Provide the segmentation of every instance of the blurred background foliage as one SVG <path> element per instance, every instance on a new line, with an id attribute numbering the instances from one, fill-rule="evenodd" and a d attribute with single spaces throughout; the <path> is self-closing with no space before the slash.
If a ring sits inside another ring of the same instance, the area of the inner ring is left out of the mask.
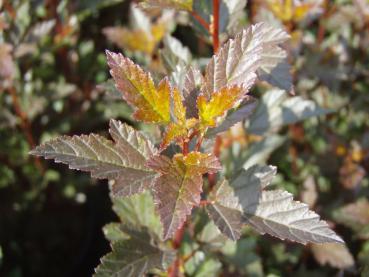
<path id="1" fill-rule="evenodd" d="M 100 257 L 110 250 L 101 228 L 107 223 L 119 220 L 112 210 L 107 183 L 90 179 L 89 175 L 71 171 L 65 166 L 32 158 L 27 154 L 35 145 L 62 134 L 104 133 L 109 118 L 117 118 L 132 124 L 130 108 L 120 98 L 109 79 L 104 50 L 109 49 L 123 52 L 151 71 L 155 79 L 169 73 L 174 80 L 180 79 L 182 64 L 196 64 L 202 69 L 212 52 L 209 33 L 193 18 L 183 13 L 151 9 L 144 12 L 131 5 L 135 1 L 109 0 L 83 0 L 79 1 L 57 0 L 0 0 L 0 272 L 0 276 L 90 276 Z M 369 276 L 369 250 L 369 118 L 369 2 L 362 0 L 309 1 L 249 0 L 247 6 L 221 13 L 225 23 L 237 12 L 237 23 L 220 25 L 224 40 L 241 28 L 257 21 L 267 21 L 287 29 L 293 38 L 287 46 L 296 97 L 291 98 L 280 90 L 269 90 L 269 86 L 261 82 L 252 94 L 262 96 L 255 113 L 243 126 L 239 125 L 223 135 L 223 147 L 222 158 L 228 172 L 257 163 L 277 164 L 279 171 L 275 186 L 283 187 L 320 214 L 346 241 L 347 247 L 339 245 L 310 245 L 306 247 L 258 235 L 247 229 L 246 234 L 237 244 L 231 242 L 219 250 L 219 260 L 195 254 L 186 265 L 186 273 L 190 276 L 215 276 L 218 269 L 223 266 L 224 276 L 333 276 L 337 274 Z M 206 1 L 195 1 L 196 11 L 210 22 Z M 120 218 L 122 212 L 131 213 L 130 203 L 115 203 L 114 209 Z M 212 226 L 207 225 L 199 235 L 199 241 L 211 240 Z M 181 250 L 191 253 L 191 242 Z M 113 236 L 106 227 L 105 233 L 111 241 Z"/>

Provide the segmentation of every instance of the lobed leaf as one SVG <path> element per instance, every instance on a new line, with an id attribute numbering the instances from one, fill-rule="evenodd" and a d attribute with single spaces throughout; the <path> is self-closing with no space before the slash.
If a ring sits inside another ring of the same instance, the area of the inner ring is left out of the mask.
<path id="1" fill-rule="evenodd" d="M 69 165 L 69 168 L 90 172 L 92 177 L 103 179 L 116 179 L 112 189 L 115 195 L 123 195 L 125 196 L 141 192 L 152 184 L 156 173 L 145 165 L 147 159 L 152 155 L 156 153 L 154 146 L 142 134 L 125 124 L 118 122 L 120 121 L 110 120 L 110 132 L 114 142 L 94 134 L 69 137 L 65 136 L 57 138 L 37 147 L 30 152 L 31 154 L 44 157 L 47 159 L 53 159 L 58 163 L 64 163 Z"/>
<path id="2" fill-rule="evenodd" d="M 170 87 L 168 79 L 163 79 L 156 88 L 150 74 L 144 72 L 141 68 L 128 58 L 125 57 L 121 54 L 114 53 L 107 50 L 106 53 L 110 72 L 115 81 L 117 87 L 122 93 L 124 99 L 135 109 L 134 118 L 145 122 L 154 123 L 160 123 L 165 124 L 170 122 Z"/>
<path id="3" fill-rule="evenodd" d="M 175 259 L 175 252 L 171 250 L 163 250 L 156 246 L 151 244 L 151 236 L 145 231 L 138 231 L 125 228 L 122 231 L 128 235 L 130 239 L 113 242 L 112 247 L 112 252 L 108 254 L 101 259 L 101 263 L 95 270 L 94 276 L 98 277 L 113 276 L 121 276 L 130 277 L 145 276 L 150 270 L 155 269 L 165 270 Z"/>
<path id="4" fill-rule="evenodd" d="M 320 220 L 320 217 L 314 212 L 309 210 L 308 205 L 297 201 L 293 201 L 293 196 L 289 192 L 278 190 L 262 191 L 269 183 L 275 173 L 275 167 L 264 168 L 264 172 L 259 174 L 256 165 L 243 172 L 232 184 L 235 189 L 235 193 L 238 197 L 243 210 L 243 214 L 244 220 L 256 230 L 262 234 L 268 233 L 281 239 L 287 239 L 305 244 L 309 242 L 319 243 L 332 242 L 344 243 L 342 239 L 333 232 L 325 221 Z"/>
<path id="5" fill-rule="evenodd" d="M 249 88 L 253 85 L 257 76 L 257 71 L 261 69 L 270 71 L 282 61 L 281 57 L 277 57 L 273 56 L 274 53 L 282 51 L 278 45 L 284 42 L 289 38 L 288 34 L 281 29 L 271 26 L 265 23 L 259 23 L 244 30 L 236 35 L 234 39 L 230 39 L 219 51 L 216 55 L 213 56 L 206 69 L 205 80 L 202 90 L 205 96 L 209 99 L 212 93 L 226 86 L 233 85 L 243 85 Z"/>
<path id="6" fill-rule="evenodd" d="M 248 118 L 252 113 L 255 109 L 257 105 L 257 100 L 252 97 L 247 97 L 240 105 L 236 110 L 232 112 L 227 115 L 219 126 L 215 128 L 209 129 L 206 134 L 206 137 L 212 137 L 218 134 L 219 133 L 224 132 L 226 131 L 237 123 L 242 121 Z"/>
<path id="7" fill-rule="evenodd" d="M 186 109 L 183 104 L 181 95 L 177 88 L 172 89 L 172 107 L 171 111 L 172 117 L 172 121 L 167 127 L 161 144 L 160 149 L 165 149 L 172 141 L 181 139 L 187 137 L 189 131 L 196 123 L 195 118 L 187 120 L 186 115 Z"/>
<path id="8" fill-rule="evenodd" d="M 212 94 L 210 99 L 208 102 L 206 96 L 202 94 L 198 96 L 197 102 L 200 124 L 203 129 L 207 127 L 215 127 L 217 124 L 217 119 L 222 116 L 230 109 L 236 106 L 245 96 L 247 90 L 240 86 L 234 86 L 230 87 L 224 87 L 219 91 Z"/>
<path id="9" fill-rule="evenodd" d="M 208 205 L 207 204 L 206 209 L 210 217 L 223 234 L 233 240 L 239 240 L 243 223 L 242 214 L 242 208 L 237 197 L 234 195 L 234 191 L 233 189 L 226 180 L 220 180 L 211 192 L 208 199 L 212 203 Z"/>
<path id="10" fill-rule="evenodd" d="M 181 227 L 194 206 L 198 206 L 200 202 L 200 195 L 202 191 L 202 174 L 209 173 L 214 173 L 220 169 L 220 165 L 218 160 L 214 155 L 197 152 L 192 152 L 185 156 L 179 154 L 175 155 L 172 160 L 165 156 L 155 156 L 148 161 L 148 166 L 162 174 L 156 179 L 152 190 L 155 204 L 164 228 L 164 239 L 168 239 L 174 235 L 177 229 Z"/>

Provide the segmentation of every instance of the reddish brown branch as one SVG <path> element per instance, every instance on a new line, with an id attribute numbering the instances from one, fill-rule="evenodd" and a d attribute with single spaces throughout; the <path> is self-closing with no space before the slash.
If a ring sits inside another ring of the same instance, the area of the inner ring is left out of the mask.
<path id="1" fill-rule="evenodd" d="M 213 47 L 214 52 L 215 54 L 218 50 L 219 48 L 219 11 L 220 5 L 219 0 L 213 0 L 213 16 L 212 29 Z"/>
<path id="2" fill-rule="evenodd" d="M 33 137 L 30 124 L 27 116 L 23 111 L 19 102 L 18 96 L 16 91 L 14 87 L 12 87 L 8 89 L 10 95 L 11 95 L 13 106 L 13 108 L 17 116 L 19 117 L 20 121 L 21 128 L 24 134 L 31 149 L 32 149 L 36 146 L 35 141 Z M 34 157 L 35 164 L 39 171 L 42 173 L 44 172 L 44 169 L 39 158 L 38 157 Z"/>

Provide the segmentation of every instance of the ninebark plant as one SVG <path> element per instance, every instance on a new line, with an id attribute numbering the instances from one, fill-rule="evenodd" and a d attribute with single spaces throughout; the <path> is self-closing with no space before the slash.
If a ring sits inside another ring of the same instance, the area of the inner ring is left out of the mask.
<path id="1" fill-rule="evenodd" d="M 142 197 L 142 205 L 149 205 L 145 211 L 155 219 L 139 219 L 133 224 L 121 224 L 109 235 L 112 242 L 112 253 L 102 258 L 101 264 L 96 270 L 96 276 L 142 276 L 149 272 L 166 272 L 170 276 L 182 275 L 184 265 L 196 251 L 187 255 L 180 251 L 185 233 L 200 246 L 210 252 L 214 247 L 209 236 L 215 236 L 215 229 L 206 236 L 203 228 L 195 224 L 205 209 L 209 218 L 224 236 L 231 240 L 239 240 L 245 225 L 249 225 L 260 233 L 301 243 L 343 242 L 315 212 L 309 210 L 307 205 L 293 200 L 290 193 L 280 190 L 266 190 L 276 173 L 276 167 L 256 165 L 235 173 L 228 181 L 223 175 L 219 156 L 221 140 L 220 133 L 250 116 L 255 107 L 255 99 L 248 94 L 257 79 L 265 80 L 275 85 L 288 87 L 290 80 L 285 60 L 286 53 L 279 45 L 289 39 L 287 32 L 264 23 L 259 23 L 243 30 L 219 48 L 219 0 L 212 1 L 213 15 L 210 25 L 192 10 L 192 1 L 158 1 L 147 1 L 146 4 L 187 10 L 202 26 L 207 28 L 212 37 L 214 53 L 203 74 L 193 67 L 188 69 L 181 82 L 175 83 L 166 77 L 156 85 L 150 74 L 124 55 L 106 51 L 108 65 L 116 86 L 125 100 L 134 110 L 133 118 L 144 123 L 159 125 L 162 131 L 162 140 L 157 146 L 141 132 L 124 123 L 111 119 L 109 131 L 112 141 L 96 134 L 57 138 L 35 148 L 31 153 L 66 164 L 71 168 L 90 172 L 92 177 L 111 180 L 111 193 L 114 199 L 133 197 L 138 194 L 146 197 L 150 193 L 153 197 L 156 214 L 148 209 L 151 205 Z M 160 225 L 154 223 L 157 214 L 160 219 Z M 213 149 L 209 147 L 214 140 Z"/>

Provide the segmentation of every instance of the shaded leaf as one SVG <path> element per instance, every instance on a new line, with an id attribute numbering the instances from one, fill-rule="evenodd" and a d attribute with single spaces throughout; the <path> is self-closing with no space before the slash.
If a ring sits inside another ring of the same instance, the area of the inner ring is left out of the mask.
<path id="1" fill-rule="evenodd" d="M 143 71 L 139 66 L 135 64 L 129 59 L 125 57 L 121 54 L 117 54 L 106 50 L 108 64 L 110 68 L 110 72 L 115 81 L 117 87 L 122 93 L 124 99 L 135 108 L 134 118 L 145 122 L 154 123 L 168 123 L 170 120 L 170 87 L 168 79 L 163 79 L 156 88 L 150 74 Z"/>
<path id="2" fill-rule="evenodd" d="M 129 126 L 121 123 L 112 119 L 110 122 L 110 133 L 115 143 L 98 135 L 93 134 L 69 137 L 65 136 L 54 139 L 39 146 L 30 152 L 30 154 L 44 157 L 47 159 L 53 159 L 58 163 L 63 163 L 68 164 L 70 168 L 90 172 L 92 177 L 103 179 L 116 179 L 112 190 L 115 195 L 129 195 L 141 192 L 146 188 L 150 186 L 155 176 L 155 172 L 145 165 L 147 158 L 155 153 L 154 146 L 140 133 Z"/>
<path id="3" fill-rule="evenodd" d="M 154 203 L 153 198 L 150 192 L 146 191 L 145 192 L 128 197 L 112 197 L 113 209 L 120 219 L 120 221 L 127 226 L 139 228 L 146 227 L 151 234 L 155 234 L 159 238 L 161 237 L 162 229 L 161 223 L 158 215 L 155 211 Z"/>
<path id="4" fill-rule="evenodd" d="M 344 244 L 330 243 L 325 243 L 323 244 L 312 244 L 311 247 L 312 252 L 315 258 L 320 265 L 325 265 L 327 264 L 335 268 L 342 269 L 346 269 L 354 266 L 355 264 L 354 259 L 348 248 Z"/>
<path id="5" fill-rule="evenodd" d="M 151 239 L 148 233 L 144 231 L 137 231 L 124 228 L 123 232 L 129 236 L 129 239 L 117 241 L 112 244 L 112 252 L 108 254 L 101 259 L 101 263 L 95 270 L 95 276 L 124 276 L 130 277 L 145 276 L 146 273 L 153 269 L 165 270 L 175 259 L 175 252 L 170 250 L 163 250 L 151 243 Z"/>
<path id="6" fill-rule="evenodd" d="M 356 202 L 344 206 L 334 212 L 334 217 L 337 222 L 343 224 L 348 227 L 353 229 L 361 239 L 369 239 L 369 201 L 365 198 L 357 200 Z"/>
<path id="7" fill-rule="evenodd" d="M 247 132 L 254 134 L 261 135 L 275 131 L 277 131 L 282 126 L 295 123 L 304 120 L 308 118 L 327 114 L 331 111 L 322 108 L 310 100 L 306 100 L 301 97 L 289 97 L 281 90 L 271 90 L 264 94 L 257 108 L 248 121 L 246 125 Z"/>
<path id="8" fill-rule="evenodd" d="M 209 129 L 206 134 L 206 137 L 212 137 L 219 133 L 226 131 L 237 123 L 246 119 L 250 116 L 255 109 L 257 105 L 257 101 L 252 97 L 247 97 L 240 105 L 240 107 L 239 107 L 232 112 L 227 115 L 219 126 L 215 128 Z"/>
<path id="9" fill-rule="evenodd" d="M 234 194 L 233 188 L 230 186 L 226 180 L 223 180 L 218 182 L 218 183 L 211 192 L 208 199 L 212 203 L 208 205 L 207 204 L 206 209 L 210 217 L 215 223 L 221 231 L 224 234 L 232 240 L 236 240 L 240 238 L 241 234 L 241 229 L 243 224 L 242 219 L 242 208 L 238 201 L 238 198 Z"/>
<path id="10" fill-rule="evenodd" d="M 175 155 L 172 160 L 165 156 L 155 156 L 147 162 L 149 167 L 161 173 L 161 174 L 155 181 L 153 191 L 154 201 L 164 228 L 164 240 L 173 236 L 177 229 L 181 227 L 190 213 L 193 207 L 199 205 L 200 201 L 200 195 L 202 191 L 202 174 L 209 173 L 213 173 L 219 170 L 220 166 L 219 162 L 215 156 L 209 154 L 205 154 L 197 152 L 192 152 L 185 156 L 179 154 Z"/>

